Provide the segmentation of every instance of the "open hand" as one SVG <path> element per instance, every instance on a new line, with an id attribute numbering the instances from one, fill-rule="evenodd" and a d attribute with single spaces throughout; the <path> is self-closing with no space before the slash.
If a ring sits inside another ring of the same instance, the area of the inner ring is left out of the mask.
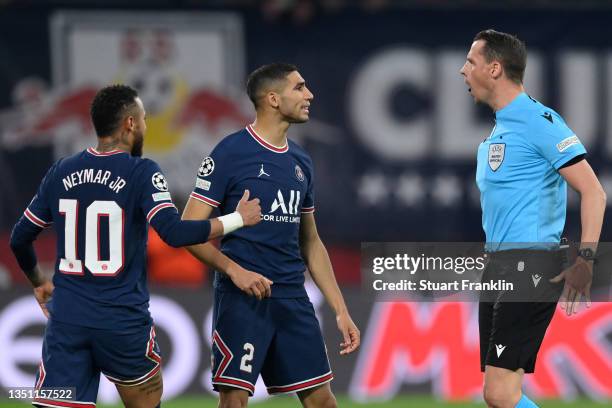
<path id="1" fill-rule="evenodd" d="M 549 281 L 553 283 L 558 283 L 564 280 L 565 284 L 563 292 L 560 301 L 560 307 L 565 310 L 568 316 L 577 313 L 579 304 L 580 304 L 583 296 L 586 298 L 586 307 L 590 307 L 591 303 L 590 294 L 590 290 L 592 282 L 593 272 L 593 261 L 588 261 L 579 256 L 573 265 L 563 271 L 558 275 Z"/>

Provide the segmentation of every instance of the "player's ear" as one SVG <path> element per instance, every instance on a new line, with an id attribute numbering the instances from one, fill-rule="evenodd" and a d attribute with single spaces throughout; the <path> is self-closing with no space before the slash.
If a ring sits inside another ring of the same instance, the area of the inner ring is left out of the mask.
<path id="1" fill-rule="evenodd" d="M 265 98 L 268 104 L 274 108 L 278 108 L 279 107 L 280 99 L 280 95 L 275 92 L 271 91 L 266 94 Z"/>
<path id="2" fill-rule="evenodd" d="M 136 121 L 134 116 L 130 115 L 126 117 L 126 118 L 124 121 L 125 126 L 128 130 L 133 131 L 136 125 Z"/>
<path id="3" fill-rule="evenodd" d="M 496 79 L 500 78 L 503 73 L 503 68 L 502 64 L 497 61 L 492 61 L 490 65 L 490 75 L 495 79 Z"/>

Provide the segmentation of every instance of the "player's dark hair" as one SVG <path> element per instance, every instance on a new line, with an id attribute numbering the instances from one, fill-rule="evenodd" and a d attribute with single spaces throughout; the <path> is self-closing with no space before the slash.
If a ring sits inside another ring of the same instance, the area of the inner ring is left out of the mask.
<path id="1" fill-rule="evenodd" d="M 127 85 L 115 84 L 103 88 L 97 92 L 91 104 L 90 113 L 95 130 L 98 137 L 107 136 L 111 135 L 119 126 L 121 121 L 130 110 L 136 106 L 136 98 L 139 96 L 136 90 Z"/>
<path id="2" fill-rule="evenodd" d="M 248 96 L 257 110 L 258 106 L 258 101 L 264 95 L 262 94 L 279 81 L 284 81 L 291 72 L 297 71 L 297 67 L 295 65 L 284 63 L 271 63 L 260 67 L 255 70 L 248 76 L 246 86 Z"/>
<path id="3" fill-rule="evenodd" d="M 508 79 L 518 84 L 522 84 L 526 65 L 527 53 L 525 43 L 513 35 L 506 33 L 496 31 L 492 29 L 487 29 L 476 34 L 474 41 L 482 40 L 485 42 L 483 50 L 484 56 L 488 64 L 494 60 L 499 61 L 503 67 Z"/>

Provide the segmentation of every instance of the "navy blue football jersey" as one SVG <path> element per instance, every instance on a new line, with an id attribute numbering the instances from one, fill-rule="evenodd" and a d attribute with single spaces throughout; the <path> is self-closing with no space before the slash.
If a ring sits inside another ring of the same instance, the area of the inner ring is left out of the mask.
<path id="1" fill-rule="evenodd" d="M 221 243 L 221 251 L 244 268 L 261 274 L 273 281 L 272 297 L 305 297 L 304 280 L 305 265 L 300 253 L 299 238 L 301 214 L 314 212 L 313 173 L 312 160 L 302 148 L 292 141 L 281 147 L 273 146 L 260 137 L 251 127 L 246 128 L 224 138 L 202 162 L 198 170 L 196 185 L 191 197 L 219 209 L 222 215 L 233 212 L 246 189 L 250 190 L 250 198 L 260 198 L 263 217 L 263 221 L 252 227 L 238 230 L 225 236 Z M 216 272 L 215 287 L 221 290 L 238 290 L 228 277 Z"/>
<path id="2" fill-rule="evenodd" d="M 37 226 L 44 228 L 53 224 L 57 234 L 57 257 L 53 281 L 55 289 L 49 308 L 52 318 L 61 322 L 96 328 L 108 329 L 150 323 L 151 319 L 148 309 L 149 298 L 146 273 L 146 249 L 148 224 L 153 218 L 170 211 L 179 216 L 172 202 L 167 183 L 158 165 L 150 160 L 132 156 L 124 151 L 98 152 L 92 148 L 60 160 L 52 166 L 41 183 L 36 195 L 25 211 L 25 217 Z"/>

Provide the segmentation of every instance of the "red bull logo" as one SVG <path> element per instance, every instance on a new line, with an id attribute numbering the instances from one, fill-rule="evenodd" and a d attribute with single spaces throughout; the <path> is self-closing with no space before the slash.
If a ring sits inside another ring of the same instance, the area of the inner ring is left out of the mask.
<path id="1" fill-rule="evenodd" d="M 95 134 L 89 114 L 91 101 L 99 88 L 112 83 L 125 83 L 137 89 L 147 112 L 147 130 L 144 154 L 157 160 L 164 167 L 171 182 L 180 191 L 188 188 L 181 180 L 191 180 L 198 163 L 222 137 L 245 126 L 250 121 L 240 105 L 247 100 L 240 91 L 241 101 L 232 90 L 243 80 L 240 70 L 227 68 L 228 61 L 241 60 L 242 47 L 218 47 L 233 35 L 227 28 L 235 25 L 236 30 L 240 29 L 239 24 L 229 24 L 218 18 L 208 24 L 196 24 L 186 27 L 183 20 L 172 21 L 167 16 L 151 14 L 145 23 L 118 22 L 102 13 L 80 17 L 73 13 L 60 19 L 52 25 L 59 30 L 53 38 L 55 42 L 53 49 L 62 51 L 53 55 L 54 80 L 59 84 L 49 90 L 42 80 L 29 78 L 15 86 L 15 106 L 0 116 L 0 140 L 7 146 L 46 144 L 54 146 L 56 157 L 61 157 L 83 149 L 95 143 Z M 97 19 L 104 23 L 100 31 L 84 30 L 78 23 L 82 18 Z M 95 49 L 96 63 L 90 64 L 91 49 Z"/>

